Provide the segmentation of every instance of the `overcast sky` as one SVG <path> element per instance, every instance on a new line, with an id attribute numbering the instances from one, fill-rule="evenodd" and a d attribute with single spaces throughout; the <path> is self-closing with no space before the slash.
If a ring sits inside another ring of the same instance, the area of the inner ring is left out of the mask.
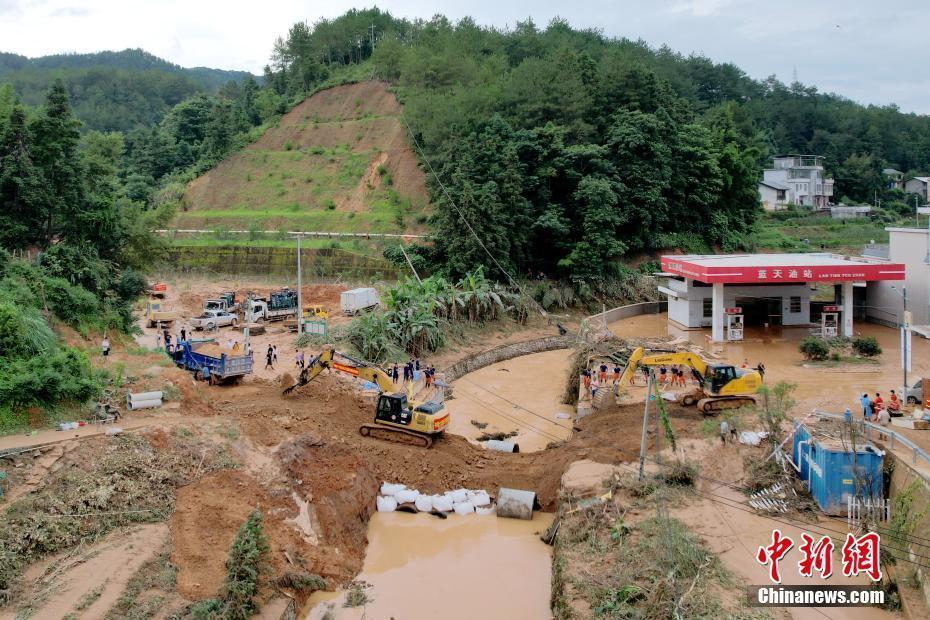
<path id="1" fill-rule="evenodd" d="M 930 56 L 930 3 L 926 0 L 618 0 L 529 1 L 473 0 L 383 0 L 377 5 L 399 16 L 427 18 L 439 12 L 453 19 L 471 14 L 478 23 L 506 27 L 530 15 L 540 27 L 556 15 L 566 18 L 575 27 L 599 27 L 606 35 L 642 39 L 654 46 L 665 44 L 682 53 L 702 53 L 717 61 L 735 63 L 753 77 L 762 78 L 772 74 L 789 83 L 795 70 L 799 80 L 867 104 L 897 103 L 903 111 L 930 114 L 930 86 L 927 60 Z M 337 16 L 349 8 L 371 6 L 342 0 L 313 1 L 275 0 L 0 0 L 0 50 L 32 56 L 63 52 L 89 52 L 139 47 L 182 66 L 204 66 L 262 72 L 275 37 L 284 34 L 293 22 Z"/>

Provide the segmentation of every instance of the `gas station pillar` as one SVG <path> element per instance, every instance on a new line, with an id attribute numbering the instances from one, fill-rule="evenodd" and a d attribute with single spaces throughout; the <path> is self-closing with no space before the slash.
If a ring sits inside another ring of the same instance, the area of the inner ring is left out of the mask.
<path id="1" fill-rule="evenodd" d="M 721 281 L 712 285 L 712 340 L 715 342 L 724 342 L 724 325 L 725 315 L 724 292 L 724 285 Z"/>
<path id="2" fill-rule="evenodd" d="M 842 287 L 842 335 L 845 337 L 853 337 L 853 282 L 843 282 Z"/>

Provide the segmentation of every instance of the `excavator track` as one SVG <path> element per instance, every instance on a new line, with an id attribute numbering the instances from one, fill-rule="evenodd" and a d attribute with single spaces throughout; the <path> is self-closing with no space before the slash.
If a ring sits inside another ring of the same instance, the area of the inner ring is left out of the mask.
<path id="1" fill-rule="evenodd" d="M 430 448 L 433 444 L 433 438 L 413 431 L 383 425 L 373 424 L 364 424 L 358 429 L 362 436 L 371 437 L 387 441 L 426 448 Z"/>
<path id="2" fill-rule="evenodd" d="M 706 415 L 711 415 L 719 411 L 753 405 L 757 402 L 753 396 L 743 395 L 738 396 L 729 396 L 701 399 L 697 404 L 699 411 Z"/>

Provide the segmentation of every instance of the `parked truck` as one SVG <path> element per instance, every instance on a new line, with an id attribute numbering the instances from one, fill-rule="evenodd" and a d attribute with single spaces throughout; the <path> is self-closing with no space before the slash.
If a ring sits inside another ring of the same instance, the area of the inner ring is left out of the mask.
<path id="1" fill-rule="evenodd" d="M 147 303 L 145 318 L 146 324 L 149 328 L 158 327 L 170 327 L 180 317 L 176 311 L 168 309 L 163 302 L 152 297 Z"/>
<path id="2" fill-rule="evenodd" d="M 340 302 L 342 312 L 347 315 L 356 315 L 360 313 L 377 307 L 379 303 L 377 292 L 374 288 L 358 288 L 351 290 L 342 292 Z"/>
<path id="3" fill-rule="evenodd" d="M 252 322 L 260 323 L 264 321 L 280 321 L 297 315 L 297 295 L 296 291 L 285 288 L 278 291 L 274 291 L 267 297 L 250 299 L 247 303 L 252 307 L 244 309 L 251 314 L 247 317 Z"/>
<path id="4" fill-rule="evenodd" d="M 325 323 L 329 317 L 328 311 L 326 311 L 323 305 L 319 304 L 304 305 L 303 312 L 304 323 L 312 321 L 321 322 Z M 285 327 L 292 332 L 297 332 L 297 317 L 285 320 Z"/>
<path id="5" fill-rule="evenodd" d="M 239 305 L 236 301 L 236 294 L 232 291 L 228 291 L 221 294 L 218 298 L 208 299 L 203 302 L 202 311 L 223 311 L 231 313 L 235 313 L 238 309 Z"/>
<path id="6" fill-rule="evenodd" d="M 205 310 L 200 316 L 190 319 L 190 325 L 195 330 L 205 330 L 209 331 L 224 326 L 238 327 L 239 321 L 238 315 L 222 310 Z"/>
<path id="7" fill-rule="evenodd" d="M 253 357 L 251 352 L 247 353 L 238 352 L 223 348 L 211 341 L 179 341 L 173 350 L 172 357 L 178 367 L 194 372 L 195 379 L 208 381 L 212 384 L 238 381 L 242 376 L 253 373 Z"/>

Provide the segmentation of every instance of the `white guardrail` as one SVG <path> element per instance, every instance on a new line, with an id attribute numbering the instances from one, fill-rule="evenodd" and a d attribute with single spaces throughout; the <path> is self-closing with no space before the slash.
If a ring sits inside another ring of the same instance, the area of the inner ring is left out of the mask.
<path id="1" fill-rule="evenodd" d="M 855 422 L 866 429 L 866 436 L 871 442 L 872 438 L 872 430 L 883 435 L 888 436 L 888 449 L 894 451 L 897 444 L 911 451 L 911 465 L 917 465 L 919 458 L 928 466 L 930 466 L 930 454 L 929 454 L 910 440 L 896 432 L 889 427 L 886 427 L 862 420 Z M 816 410 L 812 413 L 818 417 L 838 420 L 843 422 L 844 416 L 841 414 L 835 414 Z M 927 482 L 930 483 L 930 476 L 919 471 L 913 470 Z"/>
<path id="2" fill-rule="evenodd" d="M 317 231 L 291 231 L 269 230 L 254 231 L 246 230 L 222 230 L 222 234 L 245 234 L 284 235 L 290 237 L 296 236 L 317 237 L 341 237 L 370 238 L 374 237 L 387 238 L 422 239 L 429 238 L 429 235 L 386 233 L 348 233 Z M 212 234 L 218 231 L 207 229 L 155 229 L 154 232 L 160 234 Z"/>

